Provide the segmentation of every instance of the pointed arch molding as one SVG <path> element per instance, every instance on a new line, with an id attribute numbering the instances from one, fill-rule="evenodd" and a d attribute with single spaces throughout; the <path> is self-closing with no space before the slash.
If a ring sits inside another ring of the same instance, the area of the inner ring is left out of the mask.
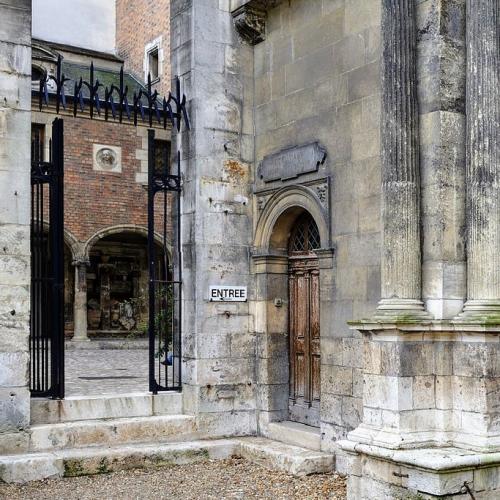
<path id="1" fill-rule="evenodd" d="M 306 186 L 293 186 L 283 188 L 276 192 L 268 200 L 262 211 L 257 224 L 254 241 L 254 248 L 257 254 L 268 254 L 275 247 L 273 234 L 278 228 L 278 222 L 284 214 L 302 209 L 307 211 L 312 216 L 318 227 L 322 249 L 331 249 L 331 242 L 330 219 L 327 210 L 323 205 L 315 191 Z"/>

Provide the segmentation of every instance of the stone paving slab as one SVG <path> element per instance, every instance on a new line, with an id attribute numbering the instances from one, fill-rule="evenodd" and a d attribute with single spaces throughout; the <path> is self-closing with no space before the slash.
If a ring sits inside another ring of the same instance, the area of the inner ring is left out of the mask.
<path id="1" fill-rule="evenodd" d="M 148 349 L 75 349 L 66 351 L 65 356 L 66 384 L 66 396 L 113 394 L 118 394 L 148 391 Z"/>

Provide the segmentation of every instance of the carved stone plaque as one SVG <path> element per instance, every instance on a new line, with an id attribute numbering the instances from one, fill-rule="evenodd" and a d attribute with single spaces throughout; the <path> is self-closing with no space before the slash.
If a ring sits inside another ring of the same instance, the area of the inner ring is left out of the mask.
<path id="1" fill-rule="evenodd" d="M 116 146 L 93 144 L 93 166 L 94 170 L 106 172 L 119 173 L 122 171 L 121 158 L 121 148 Z"/>
<path id="2" fill-rule="evenodd" d="M 258 176 L 266 183 L 279 180 L 283 181 L 295 178 L 305 174 L 318 171 L 319 165 L 323 164 L 326 159 L 326 150 L 317 142 L 305 145 L 288 148 L 281 151 L 265 157 L 259 165 Z"/>

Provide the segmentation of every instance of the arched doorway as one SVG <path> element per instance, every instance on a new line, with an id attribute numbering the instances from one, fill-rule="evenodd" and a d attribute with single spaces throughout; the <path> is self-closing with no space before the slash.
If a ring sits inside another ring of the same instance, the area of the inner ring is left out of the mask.
<path id="1" fill-rule="evenodd" d="M 123 336 L 146 337 L 148 316 L 148 275 L 147 242 L 145 231 L 133 230 L 126 228 L 111 228 L 106 232 L 94 238 L 87 244 L 88 262 L 86 281 L 88 330 L 91 336 L 96 337 Z M 168 273 L 169 263 L 167 252 L 158 244 L 156 263 L 157 272 L 161 277 Z"/>
<path id="2" fill-rule="evenodd" d="M 321 371 L 320 332 L 320 317 L 319 312 L 320 302 L 319 262 L 315 251 L 320 248 L 320 237 L 318 228 L 314 220 L 309 213 L 303 212 L 296 220 L 290 235 L 288 245 L 288 278 L 289 300 L 289 321 L 288 326 L 289 342 L 290 382 L 289 415 L 290 420 L 319 427 Z"/>
<path id="3" fill-rule="evenodd" d="M 320 428 L 324 419 L 325 408 L 321 408 L 320 393 L 321 377 L 325 378 L 328 372 L 320 373 L 320 363 L 328 362 L 331 351 L 328 336 L 333 298 L 331 293 L 333 280 L 334 263 L 328 212 L 321 203 L 315 191 L 305 186 L 291 186 L 282 189 L 269 198 L 261 212 L 256 226 L 252 262 L 252 272 L 255 277 L 257 292 L 252 304 L 255 314 L 259 371 L 259 380 L 257 386 L 261 427 L 264 434 L 268 425 L 273 422 L 293 420 Z"/>

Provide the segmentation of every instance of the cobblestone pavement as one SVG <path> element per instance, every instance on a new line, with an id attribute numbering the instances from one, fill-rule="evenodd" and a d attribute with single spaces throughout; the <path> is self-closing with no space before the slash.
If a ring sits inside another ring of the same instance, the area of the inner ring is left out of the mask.
<path id="1" fill-rule="evenodd" d="M 0 498 L 7 500 L 118 500 L 167 499 L 185 500 L 252 499 L 320 499 L 345 500 L 345 479 L 335 474 L 322 474 L 299 478 L 295 478 L 284 473 L 268 470 L 241 459 L 232 459 L 223 461 L 212 461 L 195 464 L 161 468 L 153 471 L 136 470 L 119 472 L 106 475 L 40 481 L 21 486 L 0 484 Z"/>
<path id="2" fill-rule="evenodd" d="M 148 349 L 75 349 L 65 351 L 66 391 L 66 396 L 85 395 L 117 394 L 148 391 Z"/>

